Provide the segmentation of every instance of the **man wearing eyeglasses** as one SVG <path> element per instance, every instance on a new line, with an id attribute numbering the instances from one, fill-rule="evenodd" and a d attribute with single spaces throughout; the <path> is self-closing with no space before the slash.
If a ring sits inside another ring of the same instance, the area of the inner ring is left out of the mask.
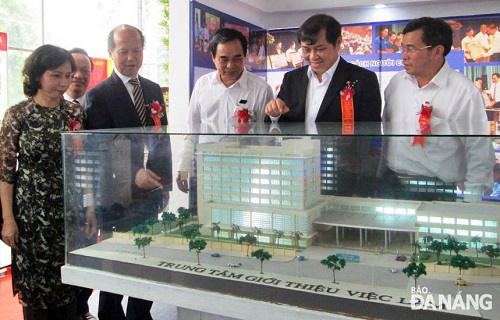
<path id="1" fill-rule="evenodd" d="M 390 123 L 392 129 L 400 130 L 411 135 L 426 135 L 440 133 L 437 129 L 444 126 L 459 128 L 444 134 L 486 134 L 488 126 L 484 101 L 480 92 L 471 80 L 451 68 L 445 58 L 452 46 L 452 28 L 444 21 L 436 18 L 422 17 L 409 22 L 403 30 L 402 55 L 404 70 L 394 76 L 385 90 L 385 105 L 382 116 L 383 120 Z M 475 195 L 492 186 L 491 174 L 494 163 L 494 156 L 491 143 L 488 139 L 473 137 L 403 137 L 387 139 L 387 165 L 393 171 L 414 176 L 434 177 L 445 183 L 455 183 L 460 186 L 465 185 L 464 195 Z M 473 202 L 481 198 L 473 197 Z"/>

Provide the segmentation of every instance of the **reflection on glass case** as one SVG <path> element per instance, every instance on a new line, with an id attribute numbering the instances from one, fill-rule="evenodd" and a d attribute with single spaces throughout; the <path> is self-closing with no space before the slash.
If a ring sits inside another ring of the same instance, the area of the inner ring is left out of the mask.
<path id="1" fill-rule="evenodd" d="M 425 317 L 437 319 L 495 318 L 500 310 L 493 279 L 500 277 L 500 139 L 499 135 L 467 131 L 463 126 L 440 124 L 432 129 L 432 135 L 417 135 L 402 124 L 361 123 L 349 128 L 335 123 L 300 124 L 240 123 L 229 129 L 201 126 L 179 133 L 149 129 L 127 129 L 63 133 L 64 158 L 67 265 L 63 268 L 63 282 L 174 304 L 176 299 L 151 290 L 135 291 L 122 285 L 130 280 L 160 291 L 190 289 L 198 297 L 215 293 L 235 300 L 235 307 L 221 306 L 216 314 L 244 319 L 251 317 L 237 303 L 270 303 L 295 312 L 316 312 L 326 319 L 338 315 L 389 319 Z M 106 281 L 93 284 L 89 275 L 96 273 Z M 204 311 L 203 303 L 190 302 L 189 308 Z"/>

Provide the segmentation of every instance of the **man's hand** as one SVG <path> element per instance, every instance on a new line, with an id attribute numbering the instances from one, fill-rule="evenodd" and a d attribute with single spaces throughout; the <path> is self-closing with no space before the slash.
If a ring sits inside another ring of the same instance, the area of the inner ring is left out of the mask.
<path id="1" fill-rule="evenodd" d="M 185 193 L 186 193 L 189 191 L 188 178 L 188 173 L 184 171 L 178 171 L 176 179 L 177 185 L 179 190 Z"/>
<path id="2" fill-rule="evenodd" d="M 290 110 L 286 105 L 283 100 L 279 99 L 280 98 L 275 98 L 270 101 L 265 107 L 265 114 L 271 117 L 278 117 L 282 114 L 289 112 Z"/>
<path id="3" fill-rule="evenodd" d="M 156 174 L 152 171 L 151 170 L 142 168 L 137 173 L 134 181 L 137 186 L 141 189 L 146 190 L 150 190 L 156 188 L 161 188 L 164 186 L 160 183 L 161 177 Z"/>

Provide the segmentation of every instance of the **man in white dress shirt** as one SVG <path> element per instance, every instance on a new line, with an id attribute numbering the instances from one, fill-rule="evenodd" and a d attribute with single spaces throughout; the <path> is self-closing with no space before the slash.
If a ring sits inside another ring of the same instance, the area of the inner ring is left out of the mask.
<path id="1" fill-rule="evenodd" d="M 445 183 L 458 184 L 464 191 L 464 201 L 480 201 L 480 195 L 493 185 L 492 172 L 495 161 L 491 140 L 486 137 L 457 136 L 439 137 L 424 137 L 420 136 L 439 132 L 433 128 L 445 123 L 448 127 L 458 126 L 460 132 L 450 132 L 446 134 L 486 135 L 488 131 L 488 126 L 484 103 L 481 93 L 469 79 L 451 68 L 445 58 L 452 45 L 452 31 L 449 25 L 441 19 L 425 17 L 410 21 L 403 30 L 403 60 L 404 70 L 394 76 L 385 90 L 385 106 L 382 117 L 384 121 L 391 122 L 392 128 L 418 137 L 391 137 L 386 140 L 387 162 L 388 168 L 397 174 L 435 178 Z M 433 107 L 428 113 L 424 112 L 426 104 Z"/>
<path id="2" fill-rule="evenodd" d="M 496 108 L 500 107 L 500 74 L 498 73 L 493 73 L 492 76 L 492 84 L 488 91 L 486 92 L 489 94 L 490 98 L 490 104 L 486 107 L 489 108 Z"/>
<path id="3" fill-rule="evenodd" d="M 188 125 L 198 124 L 211 125 L 217 124 L 218 128 L 227 128 L 234 124 L 237 110 L 247 109 L 253 120 L 257 122 L 263 122 L 265 118 L 264 110 L 266 103 L 273 98 L 273 93 L 269 84 L 263 79 L 251 73 L 245 69 L 247 46 L 247 40 L 241 32 L 235 29 L 223 28 L 215 33 L 210 44 L 210 49 L 216 70 L 199 78 L 195 85 L 191 96 L 188 113 Z M 187 180 L 191 166 L 193 154 L 192 137 L 186 136 L 184 147 L 180 154 L 181 158 L 176 180 L 180 191 L 188 192 L 188 184 Z"/>

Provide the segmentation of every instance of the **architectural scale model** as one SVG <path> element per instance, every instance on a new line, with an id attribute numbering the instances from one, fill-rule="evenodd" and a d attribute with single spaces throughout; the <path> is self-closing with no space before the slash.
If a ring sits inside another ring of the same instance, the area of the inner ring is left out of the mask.
<path id="1" fill-rule="evenodd" d="M 299 230 L 303 235 L 299 242 L 300 247 L 310 246 L 314 240 L 318 230 L 336 229 L 337 245 L 341 244 L 338 229 L 344 227 L 359 229 L 360 247 L 367 238 L 367 230 L 379 230 L 384 233 L 385 249 L 391 241 L 391 234 L 398 232 L 408 233 L 411 243 L 414 238 L 420 240 L 429 235 L 438 240 L 450 235 L 461 241 L 469 242 L 471 237 L 478 236 L 482 238 L 482 245 L 497 243 L 500 230 L 499 206 L 492 203 L 434 202 L 331 196 L 321 194 L 321 157 L 325 158 L 320 149 L 320 140 L 310 139 L 277 139 L 272 145 L 244 144 L 237 141 L 199 144 L 197 155 L 198 191 L 198 211 L 200 223 L 207 226 L 220 222 L 221 230 L 219 237 L 231 237 L 231 225 L 238 225 L 243 232 L 250 232 L 257 227 L 265 232 L 258 237 L 259 242 L 275 244 L 274 230 L 280 230 L 288 234 Z M 414 184 L 422 186 L 422 181 L 414 182 L 406 180 L 407 184 Z M 205 232 L 211 231 L 205 227 Z"/>

